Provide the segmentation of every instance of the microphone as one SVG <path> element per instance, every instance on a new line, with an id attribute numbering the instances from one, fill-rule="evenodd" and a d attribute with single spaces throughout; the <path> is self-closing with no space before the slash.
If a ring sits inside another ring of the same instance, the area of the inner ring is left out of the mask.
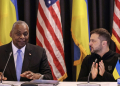
<path id="1" fill-rule="evenodd" d="M 7 66 L 10 58 L 12 54 L 12 52 L 10 52 L 9 55 L 9 57 L 6 64 L 5 65 L 4 69 L 1 76 L 1 82 L 2 84 L 2 79 Z"/>
<path id="2" fill-rule="evenodd" d="M 88 78 L 88 83 L 81 83 L 76 85 L 79 86 L 102 86 L 100 84 L 90 83 L 89 84 L 89 79 L 91 71 L 93 67 L 92 67 L 89 73 Z M 95 66 L 96 62 L 97 64 L 98 59 L 96 58 L 94 63 L 93 66 Z"/>
<path id="3" fill-rule="evenodd" d="M 96 58 L 94 63 L 93 66 L 95 66 L 96 62 L 97 64 L 98 59 Z M 91 69 L 88 76 L 88 82 L 89 84 L 89 79 L 92 68 Z"/>

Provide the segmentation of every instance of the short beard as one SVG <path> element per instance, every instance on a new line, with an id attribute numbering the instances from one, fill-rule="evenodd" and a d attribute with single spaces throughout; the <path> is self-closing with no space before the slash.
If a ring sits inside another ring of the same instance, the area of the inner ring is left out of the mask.
<path id="1" fill-rule="evenodd" d="M 96 54 L 102 51 L 102 44 L 100 44 L 95 50 L 94 49 L 92 53 L 96 53 Z"/>

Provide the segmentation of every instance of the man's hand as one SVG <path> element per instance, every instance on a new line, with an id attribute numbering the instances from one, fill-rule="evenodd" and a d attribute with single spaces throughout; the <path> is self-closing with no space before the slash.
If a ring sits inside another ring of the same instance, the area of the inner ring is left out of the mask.
<path id="1" fill-rule="evenodd" d="M 105 67 L 102 59 L 100 63 L 99 61 L 99 73 L 102 77 L 105 71 Z"/>
<path id="2" fill-rule="evenodd" d="M 2 72 L 0 72 L 0 81 L 2 76 L 2 80 L 7 80 L 6 76 L 5 78 Z"/>
<path id="3" fill-rule="evenodd" d="M 92 78 L 93 79 L 95 79 L 97 77 L 98 71 L 98 63 L 97 63 L 94 65 L 95 62 L 93 62 L 91 70 Z"/>
<path id="4" fill-rule="evenodd" d="M 25 77 L 29 79 L 39 79 L 41 76 L 42 75 L 38 73 L 34 73 L 30 71 L 26 71 L 19 76 L 24 77 Z"/>

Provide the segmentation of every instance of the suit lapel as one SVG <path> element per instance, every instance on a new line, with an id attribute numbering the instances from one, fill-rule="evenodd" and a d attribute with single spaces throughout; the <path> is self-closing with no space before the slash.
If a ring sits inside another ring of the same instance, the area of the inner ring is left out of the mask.
<path id="1" fill-rule="evenodd" d="M 11 43 L 9 43 L 7 48 L 6 51 L 6 57 L 5 55 L 6 60 L 8 60 L 10 52 L 12 52 L 12 54 L 9 60 L 8 65 L 7 65 L 10 71 L 11 76 L 12 75 L 11 79 L 13 76 L 14 80 L 17 80 L 16 75 L 16 71 L 14 61 L 13 54 L 12 47 Z"/>
<path id="2" fill-rule="evenodd" d="M 25 53 L 24 58 L 22 69 L 22 73 L 29 70 L 29 66 L 32 54 L 31 53 L 32 50 L 29 46 L 29 44 L 27 44 L 25 49 Z"/>

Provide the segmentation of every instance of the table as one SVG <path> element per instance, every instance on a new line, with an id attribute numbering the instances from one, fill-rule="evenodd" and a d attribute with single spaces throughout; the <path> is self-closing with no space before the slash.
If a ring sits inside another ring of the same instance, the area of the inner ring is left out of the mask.
<path id="1" fill-rule="evenodd" d="M 61 82 L 56 86 L 77 86 L 77 84 L 84 83 L 88 83 L 86 82 Z M 117 86 L 117 82 L 89 82 L 91 83 L 100 84 L 102 86 Z"/>
<path id="2" fill-rule="evenodd" d="M 77 86 L 77 84 L 84 83 L 88 83 L 86 82 L 73 82 L 69 81 L 71 82 L 58 82 L 60 83 L 56 86 Z M 117 86 L 117 82 L 89 82 L 91 83 L 100 84 L 102 86 Z M 3 81 L 3 83 L 4 83 L 8 84 L 6 83 L 13 84 L 15 86 L 19 86 L 23 83 L 25 82 L 10 81 Z"/>

